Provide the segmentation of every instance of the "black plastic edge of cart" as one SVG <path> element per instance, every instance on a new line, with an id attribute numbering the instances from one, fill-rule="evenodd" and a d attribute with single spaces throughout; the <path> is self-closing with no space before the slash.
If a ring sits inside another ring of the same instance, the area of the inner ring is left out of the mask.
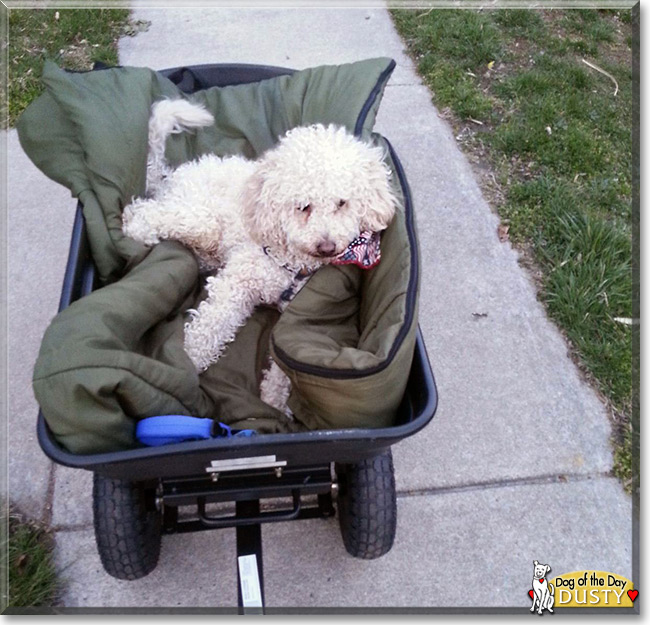
<path id="1" fill-rule="evenodd" d="M 78 202 L 75 217 L 73 224 L 69 253 L 62 287 L 58 310 L 60 312 L 69 306 L 72 302 L 89 293 L 93 290 L 95 277 L 94 263 L 87 261 L 90 257 L 89 246 L 85 230 L 85 223 L 83 217 L 83 208 L 81 202 Z"/>
<path id="2" fill-rule="evenodd" d="M 252 83 L 280 76 L 294 74 L 297 70 L 283 67 L 248 64 L 206 64 L 208 65 L 184 66 L 166 69 L 157 72 L 173 81 L 184 93 L 190 93 L 207 88 L 229 86 Z"/>

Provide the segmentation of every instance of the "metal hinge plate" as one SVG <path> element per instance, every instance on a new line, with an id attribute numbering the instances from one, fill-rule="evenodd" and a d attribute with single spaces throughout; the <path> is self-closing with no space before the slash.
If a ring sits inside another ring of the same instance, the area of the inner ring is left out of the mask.
<path id="1" fill-rule="evenodd" d="M 252 469 L 271 468 L 283 467 L 287 465 L 286 461 L 277 459 L 276 455 L 263 456 L 240 458 L 221 460 L 212 460 L 210 466 L 206 467 L 206 473 L 219 473 L 229 471 L 248 470 Z"/>

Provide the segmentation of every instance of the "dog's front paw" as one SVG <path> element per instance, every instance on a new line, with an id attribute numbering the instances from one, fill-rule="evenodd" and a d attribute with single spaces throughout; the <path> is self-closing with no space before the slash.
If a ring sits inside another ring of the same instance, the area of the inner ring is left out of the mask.
<path id="1" fill-rule="evenodd" d="M 209 368 L 209 366 L 217 360 L 217 357 L 209 351 L 187 342 L 188 341 L 186 336 L 185 345 L 185 351 L 194 365 L 197 373 L 200 374 Z"/>
<path id="2" fill-rule="evenodd" d="M 186 352 L 199 374 L 205 371 L 212 364 L 217 361 L 223 351 L 223 348 L 216 339 L 215 333 L 213 329 L 203 323 L 200 317 L 196 316 L 196 311 L 188 311 L 195 314 L 193 319 L 185 324 L 184 347 Z"/>

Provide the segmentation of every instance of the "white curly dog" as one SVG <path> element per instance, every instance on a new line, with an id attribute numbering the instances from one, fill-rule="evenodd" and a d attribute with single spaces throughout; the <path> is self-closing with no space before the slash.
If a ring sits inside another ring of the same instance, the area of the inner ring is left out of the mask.
<path id="1" fill-rule="evenodd" d="M 199 373 L 216 361 L 258 304 L 280 305 L 305 282 L 306 277 L 321 266 L 332 262 L 364 231 L 379 232 L 386 228 L 394 216 L 396 200 L 390 186 L 390 171 L 383 159 L 383 149 L 363 143 L 340 127 L 317 125 L 295 128 L 286 133 L 275 147 L 253 162 L 237 155 L 222 158 L 209 153 L 172 171 L 165 161 L 165 143 L 169 135 L 213 124 L 213 116 L 201 106 L 182 99 L 155 102 L 149 122 L 149 150 L 147 166 L 147 198 L 135 198 L 123 211 L 123 233 L 149 246 L 164 240 L 180 241 L 194 251 L 203 270 L 211 273 L 206 282 L 207 298 L 191 314 L 185 326 L 184 347 Z M 262 379 L 261 396 L 265 402 L 285 412 L 290 386 L 280 367 L 272 363 Z"/>

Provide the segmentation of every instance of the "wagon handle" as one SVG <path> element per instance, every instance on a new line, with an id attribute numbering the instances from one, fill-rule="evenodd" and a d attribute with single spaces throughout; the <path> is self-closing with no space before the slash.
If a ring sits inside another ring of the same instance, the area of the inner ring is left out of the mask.
<path id="1" fill-rule="evenodd" d="M 285 510 L 278 512 L 272 512 L 260 513 L 259 515 L 248 517 L 229 516 L 225 517 L 210 517 L 205 513 L 206 497 L 198 497 L 197 502 L 198 516 L 201 523 L 208 527 L 214 528 L 235 527 L 264 523 L 288 521 L 299 517 L 301 510 L 301 501 L 300 492 L 297 488 L 292 490 L 293 506 L 292 510 Z"/>

